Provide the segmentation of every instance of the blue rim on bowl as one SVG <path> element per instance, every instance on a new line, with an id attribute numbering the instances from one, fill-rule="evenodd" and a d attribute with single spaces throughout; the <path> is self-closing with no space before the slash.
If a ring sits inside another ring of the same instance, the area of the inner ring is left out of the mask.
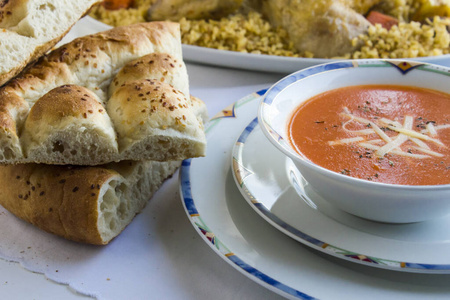
<path id="1" fill-rule="evenodd" d="M 287 138 L 287 115 L 291 112 L 301 103 L 322 92 L 346 86 L 369 84 L 385 84 L 414 86 L 437 90 L 450 94 L 450 69 L 442 66 L 404 60 L 376 60 L 372 59 L 335 62 L 316 66 L 296 72 L 283 78 L 272 86 L 266 93 L 262 99 L 258 110 L 258 119 L 265 136 L 281 151 L 292 159 L 302 174 L 314 190 L 324 198 L 335 204 L 343 210 L 355 215 L 376 221 L 400 223 L 423 221 L 450 213 L 450 184 L 430 186 L 413 186 L 373 182 L 337 173 L 316 165 L 295 151 L 290 145 Z"/>

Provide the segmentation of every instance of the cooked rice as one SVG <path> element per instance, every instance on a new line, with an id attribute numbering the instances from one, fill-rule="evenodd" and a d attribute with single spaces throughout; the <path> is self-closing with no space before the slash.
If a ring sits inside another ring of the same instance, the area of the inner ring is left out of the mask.
<path id="1" fill-rule="evenodd" d="M 398 26 L 393 26 L 389 31 L 378 25 L 370 26 L 367 34 L 354 39 L 354 43 L 363 45 L 359 50 L 343 56 L 345 58 L 411 58 L 425 56 L 434 56 L 450 53 L 450 34 L 448 30 L 450 26 L 450 18 L 435 18 L 422 24 L 417 22 L 409 22 L 410 17 L 417 12 L 419 0 L 394 0 L 385 2 L 379 7 L 382 11 L 398 18 L 400 22 Z M 182 39 L 183 43 L 205 47 L 250 53 L 295 57 L 314 57 L 313 53 L 300 53 L 294 48 L 293 43 L 289 42 L 287 32 L 280 28 L 274 28 L 258 12 L 251 12 L 247 14 L 237 14 L 218 20 L 180 20 Z M 112 26 L 118 26 L 141 22 L 145 22 L 147 10 L 156 0 L 135 0 L 135 8 L 108 11 L 101 6 L 96 6 L 89 15 Z"/>
<path id="2" fill-rule="evenodd" d="M 432 21 L 428 21 L 423 25 L 418 22 L 401 23 L 397 26 L 393 26 L 389 31 L 382 27 L 378 24 L 369 28 L 367 35 L 362 35 L 353 42 L 363 41 L 363 45 L 360 50 L 348 56 L 355 59 L 362 58 L 410 58 L 428 56 L 436 56 L 450 53 L 449 47 L 450 45 L 450 35 L 447 29 L 450 24 L 450 18 L 442 19 L 436 16 Z"/>
<path id="3" fill-rule="evenodd" d="M 261 14 L 251 11 L 248 15 L 238 14 L 219 20 L 188 20 L 184 18 L 180 21 L 182 36 L 182 43 L 225 50 L 237 51 L 248 53 L 277 55 L 284 56 L 301 56 L 294 48 L 293 43 L 289 42 L 287 32 L 281 28 L 272 28 L 269 22 L 263 19 Z"/>
<path id="4" fill-rule="evenodd" d="M 90 12 L 90 16 L 103 22 L 104 23 L 114 27 L 120 26 L 124 26 L 137 23 L 146 22 L 145 16 L 146 18 L 148 8 L 157 0 L 134 0 L 134 7 L 127 9 L 109 10 L 105 9 L 102 5 L 98 5 L 93 8 Z"/>
<path id="5" fill-rule="evenodd" d="M 381 11 L 385 13 L 395 17 L 401 22 L 410 22 L 410 16 L 414 15 L 418 9 L 420 4 L 420 0 L 392 0 L 390 1 L 383 1 L 377 8 Z"/>

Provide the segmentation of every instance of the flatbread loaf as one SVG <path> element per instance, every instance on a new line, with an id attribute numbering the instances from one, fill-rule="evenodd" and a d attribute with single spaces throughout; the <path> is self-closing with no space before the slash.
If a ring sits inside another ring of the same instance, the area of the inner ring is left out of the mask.
<path id="1" fill-rule="evenodd" d="M 79 0 L 75 1 L 61 0 L 1 0 L 0 6 L 0 86 L 18 74 L 26 65 L 40 57 L 57 43 L 70 29 L 92 6 L 101 1 L 95 0 Z"/>
<path id="2" fill-rule="evenodd" d="M 125 160 L 153 160 L 160 161 L 181 160 L 205 155 L 206 143 L 202 120 L 193 110 L 207 110 L 203 102 L 190 100 L 188 75 L 182 57 L 179 24 L 168 22 L 151 22 L 119 27 L 101 33 L 79 38 L 49 53 L 28 70 L 0 89 L 0 164 L 35 163 L 85 165 L 96 165 Z"/>
<path id="3" fill-rule="evenodd" d="M 181 162 L 157 162 L 153 161 L 139 162 L 126 161 L 102 166 L 92 167 L 70 166 L 56 166 L 31 164 L 0 166 L 0 182 L 5 183 L 0 191 L 0 204 L 16 216 L 46 231 L 73 241 L 100 245 L 109 243 L 112 239 L 118 235 L 145 206 L 147 202 L 164 181 L 174 173 L 179 166 Z"/>

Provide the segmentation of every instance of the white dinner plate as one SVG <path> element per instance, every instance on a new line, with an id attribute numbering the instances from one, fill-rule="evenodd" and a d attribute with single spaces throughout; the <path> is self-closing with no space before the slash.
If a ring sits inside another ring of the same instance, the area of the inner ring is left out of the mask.
<path id="1" fill-rule="evenodd" d="M 180 173 L 180 187 L 182 200 L 191 223 L 206 243 L 223 259 L 239 271 L 260 284 L 284 296 L 295 299 L 420 299 L 450 299 L 450 274 L 425 274 L 393 271 L 352 263 L 312 249 L 282 233 L 267 222 L 254 211 L 242 196 L 233 179 L 231 164 L 233 147 L 246 126 L 256 117 L 261 92 L 247 96 L 226 109 L 210 121 L 207 127 L 208 148 L 206 157 L 184 161 Z M 440 251 L 436 248 L 436 255 L 440 255 Z M 431 236 L 430 243 L 434 243 Z"/>
<path id="2" fill-rule="evenodd" d="M 315 249 L 340 258 L 370 266 L 400 271 L 424 273 L 450 273 L 450 232 L 446 229 L 450 228 L 450 216 L 431 221 L 405 224 L 391 224 L 375 222 L 359 218 L 335 208 L 311 189 L 291 160 L 277 149 L 268 141 L 255 118 L 244 130 L 238 139 L 232 151 L 232 168 L 235 181 L 241 193 L 247 201 L 264 219 L 287 235 Z"/>
<path id="3" fill-rule="evenodd" d="M 341 61 L 342 59 L 299 58 L 297 57 L 286 57 L 271 55 L 254 54 L 208 48 L 190 45 L 183 45 L 183 56 L 186 61 L 217 66 L 249 70 L 288 74 L 312 66 L 337 61 Z M 450 60 L 450 54 L 446 55 L 425 57 L 411 59 L 411 60 L 436 64 L 443 64 Z"/>
<path id="4" fill-rule="evenodd" d="M 287 74 L 312 66 L 339 60 L 335 59 L 301 58 L 268 55 L 252 54 L 208 48 L 183 44 L 182 47 L 184 61 L 215 66 L 265 72 L 282 73 Z M 65 38 L 64 43 L 76 36 L 80 36 L 110 29 L 111 27 L 87 15 L 77 23 L 70 36 Z M 436 64 L 444 64 L 450 60 L 450 55 L 441 55 L 443 56 L 424 57 L 412 59 L 416 61 L 426 62 Z"/>

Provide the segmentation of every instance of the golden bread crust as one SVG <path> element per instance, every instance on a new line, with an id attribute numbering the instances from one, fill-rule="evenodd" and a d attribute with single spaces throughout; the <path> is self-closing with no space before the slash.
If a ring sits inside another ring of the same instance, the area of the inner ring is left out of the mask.
<path id="1" fill-rule="evenodd" d="M 1 205 L 18 217 L 46 231 L 68 239 L 86 243 L 99 244 L 103 243 L 98 232 L 96 232 L 97 212 L 97 200 L 99 193 L 99 187 L 112 177 L 119 175 L 115 172 L 107 169 L 40 165 L 34 164 L 12 166 L 0 166 L 0 182 L 10 182 L 7 188 L 1 189 L 0 194 Z M 94 188 L 90 189 L 93 184 Z"/>
<path id="2" fill-rule="evenodd" d="M 79 38 L 51 52 L 35 65 L 0 89 L 0 118 L 4 120 L 0 129 L 0 159 L 0 163 L 6 164 L 29 163 L 88 165 L 97 165 L 125 160 L 156 160 L 161 161 L 178 160 L 205 155 L 206 139 L 203 130 L 203 122 L 191 111 L 187 70 L 182 59 L 179 24 L 168 22 L 152 22 L 119 27 L 101 33 Z M 156 105 L 144 104 L 141 94 L 129 88 L 130 95 L 117 91 L 129 86 L 131 82 L 148 83 L 148 79 L 166 93 L 159 97 L 166 97 L 162 107 L 153 114 L 151 107 Z M 10 97 L 26 103 L 31 108 L 28 114 L 25 104 L 20 117 L 10 110 L 1 110 L 8 102 Z M 98 102 L 82 102 L 83 95 L 90 95 Z M 14 139 L 8 143 L 6 134 L 2 130 L 15 133 Z M 139 118 L 138 127 L 130 128 L 129 123 L 135 124 L 135 117 Z M 118 101 L 124 106 L 112 108 Z M 139 131 L 153 136 L 139 135 Z M 3 98 L 5 91 L 9 93 L 8 97 Z M 144 108 L 146 119 L 142 119 Z M 77 93 L 77 87 L 84 90 Z M 143 130 L 142 124 L 148 127 Z M 130 144 L 134 145 L 131 152 Z"/>
<path id="3" fill-rule="evenodd" d="M 130 162 L 131 161 L 93 167 L 71 166 L 58 166 L 31 164 L 0 166 L 0 182 L 7 183 L 0 191 L 0 204 L 17 217 L 45 231 L 73 241 L 98 245 L 106 245 L 119 234 L 145 206 L 148 201 L 164 182 L 168 178 L 180 167 L 180 162 L 154 162 L 150 161 Z"/>

